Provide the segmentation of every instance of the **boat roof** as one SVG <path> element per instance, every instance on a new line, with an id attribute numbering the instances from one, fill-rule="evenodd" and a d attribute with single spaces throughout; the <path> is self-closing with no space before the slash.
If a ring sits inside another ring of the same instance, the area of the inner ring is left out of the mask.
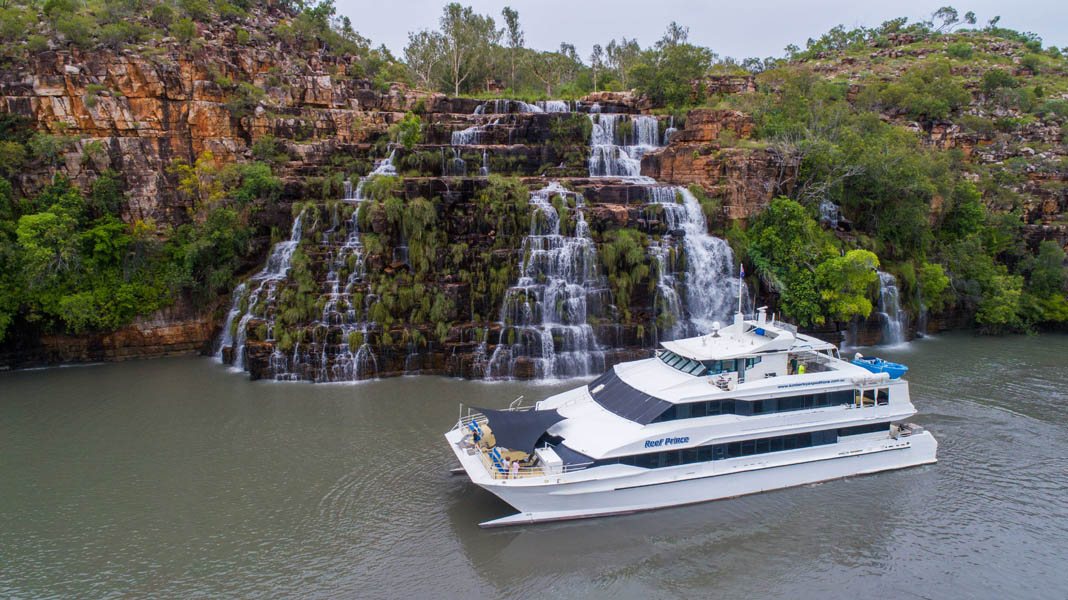
<path id="1" fill-rule="evenodd" d="M 775 321 L 759 320 L 745 320 L 737 318 L 734 324 L 705 335 L 661 343 L 662 347 L 676 354 L 699 361 L 712 360 L 726 360 L 776 352 L 805 349 L 820 350 L 834 348 L 834 345 L 811 336 L 799 334 L 793 326 Z"/>

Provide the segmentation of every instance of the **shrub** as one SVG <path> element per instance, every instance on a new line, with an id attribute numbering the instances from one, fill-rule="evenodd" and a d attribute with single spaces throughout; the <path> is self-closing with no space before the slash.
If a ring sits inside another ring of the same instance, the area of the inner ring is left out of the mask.
<path id="1" fill-rule="evenodd" d="M 995 130 L 995 126 L 992 120 L 970 114 L 965 114 L 956 119 L 959 124 L 965 130 L 985 135 L 991 133 Z"/>
<path id="2" fill-rule="evenodd" d="M 125 44 L 132 43 L 136 43 L 142 41 L 146 35 L 145 29 L 137 23 L 125 21 L 120 21 L 103 26 L 100 31 L 100 41 L 104 44 L 113 48 L 117 49 Z"/>
<path id="3" fill-rule="evenodd" d="M 1021 58 L 1020 63 L 1021 67 L 1036 75 L 1040 70 L 1041 58 L 1036 54 L 1030 54 Z"/>
<path id="4" fill-rule="evenodd" d="M 206 0 L 179 0 L 179 5 L 184 12 L 193 20 L 200 22 L 207 22 L 211 15 L 210 7 Z"/>
<path id="5" fill-rule="evenodd" d="M 965 42 L 960 42 L 949 45 L 946 50 L 946 53 L 954 58 L 965 59 L 971 58 L 973 54 L 973 47 L 969 44 Z"/>
<path id="6" fill-rule="evenodd" d="M 994 68 L 983 73 L 980 86 L 984 94 L 990 95 L 997 90 L 1003 88 L 1015 88 L 1018 84 L 1014 77 L 1005 70 Z"/>
<path id="7" fill-rule="evenodd" d="M 164 3 L 160 3 L 153 7 L 150 14 L 150 20 L 159 27 L 164 28 L 168 28 L 171 24 L 174 18 L 174 12 L 170 5 Z"/>
<path id="8" fill-rule="evenodd" d="M 60 18 L 55 25 L 56 30 L 63 35 L 73 44 L 82 48 L 86 48 L 90 46 L 93 40 L 96 24 L 90 19 L 82 15 L 73 14 Z"/>
<path id="9" fill-rule="evenodd" d="M 240 82 L 225 104 L 234 119 L 239 119 L 251 115 L 260 101 L 265 95 L 264 91 L 254 85 L 244 82 Z"/>
<path id="10" fill-rule="evenodd" d="M 170 28 L 170 34 L 183 43 L 188 43 L 198 35 L 198 31 L 196 26 L 192 19 L 185 17 L 173 23 Z"/>

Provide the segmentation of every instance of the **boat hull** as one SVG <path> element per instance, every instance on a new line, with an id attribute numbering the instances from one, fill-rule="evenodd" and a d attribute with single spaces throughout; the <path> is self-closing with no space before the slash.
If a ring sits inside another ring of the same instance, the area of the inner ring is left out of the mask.
<path id="1" fill-rule="evenodd" d="M 898 440 L 887 438 L 796 451 L 795 456 L 778 456 L 764 455 L 646 470 L 616 465 L 571 473 L 540 483 L 522 480 L 495 480 L 472 477 L 473 481 L 517 509 L 518 514 L 482 523 L 483 528 L 623 514 L 723 499 L 807 484 L 928 464 L 936 462 L 937 442 L 929 432 L 924 431 Z M 604 476 L 593 476 L 600 469 Z"/>

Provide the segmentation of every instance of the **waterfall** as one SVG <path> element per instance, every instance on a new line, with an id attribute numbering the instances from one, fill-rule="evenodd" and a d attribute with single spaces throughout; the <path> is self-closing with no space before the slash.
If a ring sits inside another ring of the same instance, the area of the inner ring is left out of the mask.
<path id="1" fill-rule="evenodd" d="M 589 161 L 589 177 L 623 177 L 635 179 L 641 178 L 641 158 L 647 152 L 659 146 L 659 123 L 655 117 L 639 115 L 592 113 L 588 116 L 593 124 L 591 132 L 591 155 Z M 620 131 L 620 121 L 627 121 L 630 125 L 630 132 Z M 653 183 L 652 178 L 643 178 L 642 182 Z"/>
<path id="2" fill-rule="evenodd" d="M 455 148 L 450 148 L 452 154 L 452 158 L 446 161 L 444 157 L 444 147 L 443 150 L 443 176 L 462 177 L 466 177 L 466 163 L 460 156 L 459 151 Z"/>
<path id="3" fill-rule="evenodd" d="M 536 103 L 537 107 L 543 112 L 549 113 L 556 112 L 571 112 L 571 108 L 568 102 L 560 100 L 548 100 L 546 101 L 540 101 Z"/>
<path id="4" fill-rule="evenodd" d="M 246 298 L 245 293 L 251 286 L 244 283 L 235 288 L 231 309 L 224 324 L 217 355 L 221 361 L 224 348 L 229 347 L 233 348 L 233 364 L 236 369 L 244 370 L 248 323 L 252 318 L 265 316 L 265 309 L 261 304 L 269 306 L 274 304 L 277 285 L 288 273 L 292 256 L 301 238 L 304 214 L 303 210 L 294 220 L 288 241 L 277 243 L 273 246 L 263 269 L 252 277 L 249 282 L 255 286 Z M 235 330 L 232 321 L 241 315 Z M 241 309 L 242 302 L 245 306 L 243 315 Z"/>
<path id="5" fill-rule="evenodd" d="M 482 165 L 479 170 L 478 175 L 481 177 L 487 177 L 490 173 L 488 162 L 487 150 L 483 149 L 482 158 Z"/>
<path id="6" fill-rule="evenodd" d="M 833 229 L 837 229 L 839 222 L 839 217 L 840 213 L 837 205 L 828 200 L 824 199 L 819 203 L 818 207 L 820 215 L 820 222 L 826 224 Z"/>
<path id="7" fill-rule="evenodd" d="M 228 313 L 222 329 L 220 341 L 218 345 L 218 349 L 215 355 L 218 360 L 223 361 L 223 349 L 229 347 L 233 347 L 234 339 L 232 328 L 233 328 L 234 319 L 238 318 L 243 312 L 242 303 L 246 299 L 247 283 L 243 282 L 235 288 L 232 297 L 231 308 Z"/>
<path id="8" fill-rule="evenodd" d="M 880 344 L 891 345 L 901 344 L 905 342 L 905 332 L 907 324 L 907 312 L 900 308 L 898 291 L 896 279 L 893 275 L 879 270 L 880 294 L 878 312 L 883 322 L 883 329 Z"/>
<path id="9" fill-rule="evenodd" d="M 530 231 L 522 243 L 522 259 L 518 282 L 506 291 L 500 318 L 502 326 L 499 341 L 489 362 L 489 376 L 495 378 L 516 375 L 517 361 L 527 359 L 533 362 L 533 375 L 538 378 L 554 378 L 586 375 L 601 372 L 604 368 L 604 355 L 587 320 L 587 304 L 590 297 L 600 306 L 601 297 L 608 292 L 597 270 L 597 254 L 584 213 L 584 201 L 581 195 L 568 191 L 555 181 L 529 195 L 532 208 Z M 573 209 L 565 209 L 562 216 L 551 202 L 557 197 L 575 205 Z M 562 233 L 562 217 L 574 218 L 573 236 Z"/>
<path id="10" fill-rule="evenodd" d="M 673 114 L 670 118 L 669 125 L 665 130 L 663 136 L 663 145 L 669 145 L 671 138 L 677 131 L 674 125 L 674 118 Z"/>
<path id="11" fill-rule="evenodd" d="M 525 102 L 516 100 L 494 99 L 496 100 L 490 100 L 476 107 L 473 113 L 477 115 L 488 114 L 523 113 L 536 113 L 545 112 L 540 106 L 529 104 Z"/>
<path id="12" fill-rule="evenodd" d="M 726 323 L 737 308 L 738 293 L 742 293 L 744 306 L 748 305 L 747 291 L 741 280 L 733 276 L 733 253 L 725 240 L 708 234 L 706 221 L 700 201 L 686 187 L 648 187 L 649 200 L 662 208 L 664 221 L 669 233 L 661 238 L 660 245 L 653 250 L 659 268 L 657 309 L 671 313 L 674 323 L 664 333 L 667 339 L 697 335 L 711 331 L 713 322 Z M 683 275 L 682 295 L 679 292 L 679 279 L 666 259 L 670 254 L 670 244 L 680 247 L 675 238 L 681 233 L 681 247 L 685 254 L 686 271 Z M 685 316 L 679 298 L 685 296 Z"/>
<path id="13" fill-rule="evenodd" d="M 396 149 L 393 149 L 388 157 L 378 162 L 368 176 L 360 178 L 356 188 L 355 196 L 352 195 L 350 182 L 345 188 L 345 199 L 354 200 L 364 200 L 363 191 L 366 182 L 370 180 L 372 176 L 378 175 L 395 176 L 397 172 L 393 162 L 396 154 Z"/>

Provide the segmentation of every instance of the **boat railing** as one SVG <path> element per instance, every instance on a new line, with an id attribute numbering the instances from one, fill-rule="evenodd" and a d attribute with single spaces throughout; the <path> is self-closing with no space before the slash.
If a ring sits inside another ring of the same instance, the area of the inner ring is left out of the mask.
<path id="1" fill-rule="evenodd" d="M 498 480 L 553 476 L 586 469 L 589 465 L 567 465 L 560 468 L 549 470 L 540 465 L 528 466 L 520 466 L 514 474 L 511 470 L 503 466 L 503 463 L 496 463 L 489 457 L 489 450 L 478 452 L 482 463 L 491 477 Z"/>
<path id="2" fill-rule="evenodd" d="M 774 327 L 783 329 L 795 335 L 797 334 L 797 328 L 795 325 L 776 320 L 774 320 L 771 322 Z"/>

